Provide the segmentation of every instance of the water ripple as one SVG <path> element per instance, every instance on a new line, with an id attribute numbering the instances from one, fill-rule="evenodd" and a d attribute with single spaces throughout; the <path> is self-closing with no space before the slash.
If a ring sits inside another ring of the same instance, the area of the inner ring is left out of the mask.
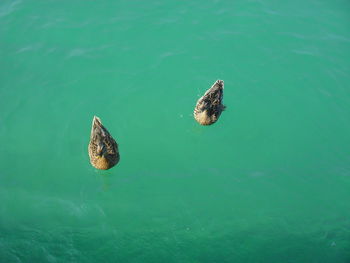
<path id="1" fill-rule="evenodd" d="M 334 40 L 336 41 L 349 43 L 350 42 L 350 38 L 346 37 L 346 36 L 334 34 L 330 33 L 331 34 L 327 34 L 324 39 L 329 40 Z"/>
<path id="2" fill-rule="evenodd" d="M 80 47 L 76 48 L 70 50 L 67 55 L 66 58 L 67 59 L 74 57 L 93 57 L 93 55 L 92 54 L 98 51 L 101 51 L 109 48 L 113 46 L 111 45 L 103 45 L 99 47 L 89 48 L 84 48 Z"/>
<path id="3" fill-rule="evenodd" d="M 10 14 L 16 10 L 16 6 L 18 5 L 23 1 L 19 0 L 18 0 L 16 1 L 11 2 L 7 5 L 5 5 L 0 8 L 0 17 L 4 17 Z"/>
<path id="4" fill-rule="evenodd" d="M 298 50 L 296 49 L 291 51 L 293 52 L 293 53 L 301 55 L 317 56 L 321 55 L 320 54 L 318 51 L 314 50 L 298 49 Z"/>
<path id="5" fill-rule="evenodd" d="M 15 54 L 19 54 L 25 52 L 35 51 L 40 49 L 44 46 L 42 44 L 38 43 L 36 44 L 31 45 L 23 47 L 22 47 L 15 52 Z"/>

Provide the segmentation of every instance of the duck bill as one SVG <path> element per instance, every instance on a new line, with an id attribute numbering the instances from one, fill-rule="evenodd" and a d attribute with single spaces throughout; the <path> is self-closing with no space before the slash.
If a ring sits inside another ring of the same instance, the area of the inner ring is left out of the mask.
<path id="1" fill-rule="evenodd" d="M 222 90 L 224 87 L 224 81 L 222 80 L 217 80 L 213 85 L 211 89 L 218 89 Z"/>
<path id="2" fill-rule="evenodd" d="M 95 116 L 93 118 L 92 124 L 93 128 L 95 126 L 99 126 L 99 128 L 102 124 L 102 123 L 99 117 Z"/>
<path id="3" fill-rule="evenodd" d="M 205 92 L 204 96 L 207 96 L 209 94 L 218 93 L 218 91 L 221 95 L 223 93 L 224 85 L 224 81 L 220 80 L 217 80 L 212 86 L 212 87 Z"/>

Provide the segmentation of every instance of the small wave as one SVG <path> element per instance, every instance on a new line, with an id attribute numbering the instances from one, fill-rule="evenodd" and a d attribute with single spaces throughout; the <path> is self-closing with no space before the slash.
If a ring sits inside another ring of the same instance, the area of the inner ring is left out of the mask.
<path id="1" fill-rule="evenodd" d="M 38 50 L 41 48 L 42 48 L 42 44 L 34 44 L 32 45 L 26 46 L 19 49 L 15 52 L 17 54 L 25 52 L 28 52 Z"/>
<path id="2" fill-rule="evenodd" d="M 265 172 L 261 171 L 254 171 L 250 173 L 250 176 L 253 177 L 262 177 L 266 175 Z"/>
<path id="3" fill-rule="evenodd" d="M 68 57 L 71 57 L 82 56 L 89 52 L 89 50 L 87 49 L 77 48 L 79 49 L 74 49 L 69 52 Z"/>
<path id="4" fill-rule="evenodd" d="M 65 22 L 66 21 L 62 18 L 56 18 L 58 19 L 54 19 L 49 21 L 42 25 L 41 24 L 41 28 L 45 29 L 50 28 L 52 28 L 61 24 Z"/>
<path id="5" fill-rule="evenodd" d="M 93 54 L 94 52 L 104 50 L 111 47 L 111 45 L 102 45 L 102 46 L 94 48 L 75 48 L 69 51 L 67 56 L 66 57 L 66 58 L 79 57 L 93 57 Z"/>
<path id="6" fill-rule="evenodd" d="M 313 37 L 309 35 L 307 36 L 308 35 L 303 35 L 299 33 L 291 32 L 280 32 L 279 35 L 283 35 L 292 37 L 298 39 L 312 39 Z"/>
<path id="7" fill-rule="evenodd" d="M 319 56 L 320 54 L 317 50 L 303 49 L 295 49 L 291 51 L 293 52 L 293 53 L 301 55 L 315 56 Z"/>
<path id="8" fill-rule="evenodd" d="M 274 10 L 267 8 L 266 8 L 262 11 L 265 11 L 263 12 L 269 15 L 282 16 L 280 13 Z"/>
<path id="9" fill-rule="evenodd" d="M 18 1 L 14 1 L 9 4 L 4 6 L 0 8 L 0 17 L 2 17 L 6 16 L 10 14 L 14 11 L 15 11 L 17 5 L 21 3 L 23 1 L 19 0 L 16 0 Z"/>
<path id="10" fill-rule="evenodd" d="M 349 43 L 350 42 L 350 38 L 347 37 L 342 35 L 332 34 L 327 34 L 324 38 L 324 39 L 329 40 L 335 40 L 337 41 Z"/>

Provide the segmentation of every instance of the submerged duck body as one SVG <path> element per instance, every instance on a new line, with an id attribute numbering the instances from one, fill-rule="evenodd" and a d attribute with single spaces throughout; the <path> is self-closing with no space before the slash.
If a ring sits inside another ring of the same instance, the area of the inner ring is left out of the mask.
<path id="1" fill-rule="evenodd" d="M 94 116 L 92 124 L 91 134 L 90 141 L 88 148 L 89 158 L 90 156 L 90 162 L 94 167 L 98 169 L 105 170 L 109 169 L 116 165 L 119 161 L 120 157 L 118 149 L 118 145 L 108 131 L 102 124 L 101 120 L 98 117 Z"/>
<path id="2" fill-rule="evenodd" d="M 220 80 L 217 80 L 210 89 L 208 89 L 202 97 L 198 100 L 194 110 L 194 117 L 199 124 L 204 125 L 211 125 L 217 121 L 225 107 L 223 104 L 223 99 L 224 81 Z"/>

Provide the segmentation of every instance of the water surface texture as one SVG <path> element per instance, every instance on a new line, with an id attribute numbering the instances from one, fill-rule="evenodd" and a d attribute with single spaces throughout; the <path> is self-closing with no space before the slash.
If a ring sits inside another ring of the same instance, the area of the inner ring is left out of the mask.
<path id="1" fill-rule="evenodd" d="M 64 0 L 1 0 L 0 7 L 0 263 L 83 262 L 167 262 L 193 263 L 197 262 L 330 263 L 350 263 L 350 3 L 346 0 L 279 1 L 275 0 L 196 1 Z M 117 166 L 107 171 L 98 171 L 89 164 L 87 149 L 93 115 L 98 115 L 120 145 L 121 160 Z M 224 103 L 228 107 L 214 126 L 202 127 L 194 121 L 192 114 L 196 101 L 218 78 L 225 81 Z"/>

